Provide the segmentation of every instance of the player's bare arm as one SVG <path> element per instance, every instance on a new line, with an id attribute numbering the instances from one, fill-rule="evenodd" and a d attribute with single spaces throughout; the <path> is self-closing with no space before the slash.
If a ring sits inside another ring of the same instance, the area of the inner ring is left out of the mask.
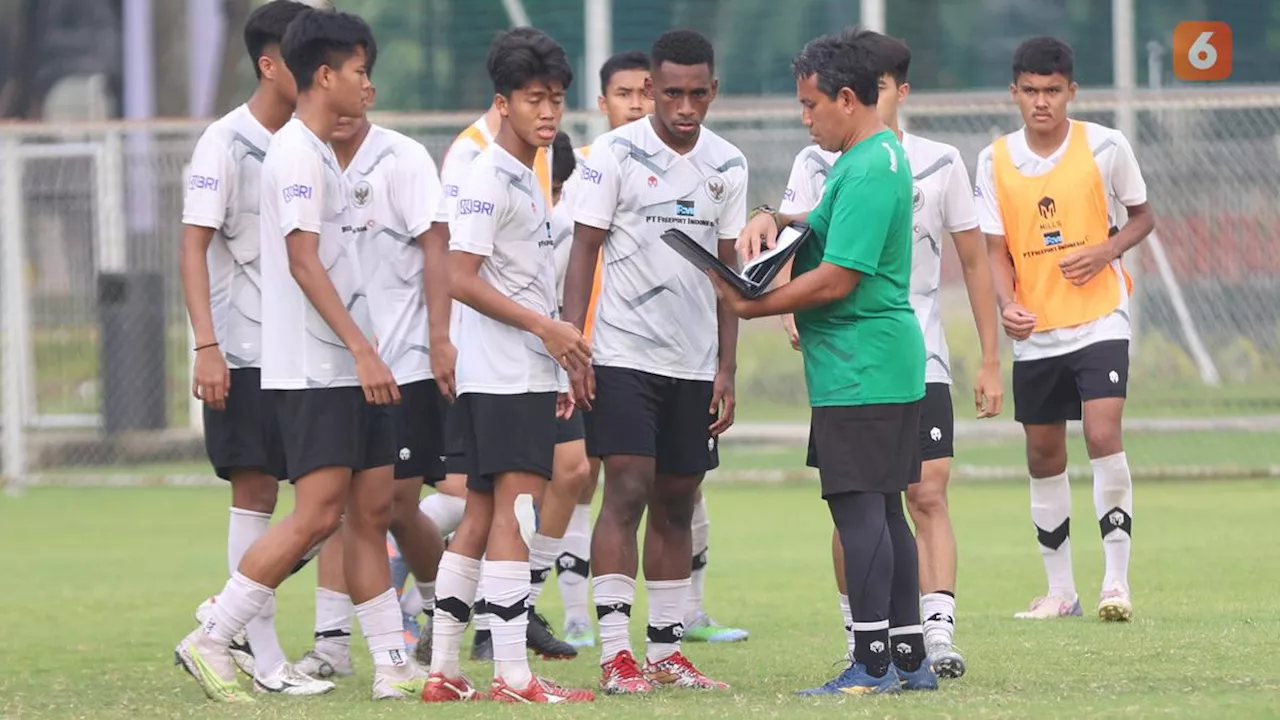
<path id="1" fill-rule="evenodd" d="M 224 410 L 226 397 L 230 390 L 230 372 L 215 335 L 212 317 L 207 252 L 216 230 L 210 228 L 185 224 L 182 230 L 179 262 L 186 304 L 194 335 L 195 358 L 193 371 L 192 394 L 216 410 Z"/>
<path id="2" fill-rule="evenodd" d="M 714 379 L 712 403 L 708 411 L 717 415 L 717 419 L 710 427 L 711 436 L 718 437 L 734 423 L 736 405 L 735 390 L 737 346 L 739 330 L 739 318 L 722 301 L 717 303 L 718 341 L 719 365 Z M 732 268 L 737 268 L 737 252 L 734 239 L 720 240 L 718 247 L 718 253 L 720 261 Z"/>
<path id="3" fill-rule="evenodd" d="M 1154 230 L 1155 218 L 1148 202 L 1126 208 L 1129 218 L 1124 226 L 1105 243 L 1086 248 L 1072 253 L 1063 258 L 1060 264 L 1064 277 L 1077 286 L 1086 284 L 1102 270 L 1145 239 Z"/>
<path id="4" fill-rule="evenodd" d="M 378 405 L 398 404 L 400 397 L 398 384 L 372 344 L 349 313 L 319 257 L 319 234 L 295 229 L 286 238 L 286 244 L 290 273 L 312 305 L 355 358 L 357 373 L 368 403 Z"/>
<path id="5" fill-rule="evenodd" d="M 1007 335 L 1012 339 L 1021 341 L 1029 338 L 1036 322 L 1036 316 L 1015 301 L 1014 282 L 1014 271 L 1005 236 L 986 234 L 987 250 L 997 303 L 1000 309 L 1002 323 Z"/>
<path id="6" fill-rule="evenodd" d="M 597 260 L 608 231 L 578 223 L 575 225 L 573 241 L 564 282 L 564 319 L 580 331 L 584 331 L 591 291 L 594 283 Z M 571 389 L 576 402 L 585 409 L 590 409 L 595 396 L 594 379 L 592 367 L 588 364 L 579 370 L 570 372 Z"/>
<path id="7" fill-rule="evenodd" d="M 713 273 L 708 272 L 723 306 L 728 306 L 738 318 L 747 319 L 792 313 L 821 306 L 848 296 L 856 287 L 863 273 L 823 261 L 815 270 L 807 272 L 778 288 L 753 299 L 744 298 L 737 290 Z"/>
<path id="8" fill-rule="evenodd" d="M 434 378 L 442 394 L 451 401 L 456 398 L 455 374 L 457 351 L 449 336 L 452 301 L 449 289 L 448 257 L 449 231 L 447 223 L 436 222 L 418 239 L 424 254 L 423 282 L 429 329 L 430 361 Z"/>
<path id="9" fill-rule="evenodd" d="M 1003 389 L 1000 371 L 999 342 L 997 319 L 999 314 L 993 278 L 983 236 L 977 227 L 952 234 L 953 240 L 962 267 L 964 279 L 981 346 L 981 365 L 974 389 L 975 408 L 979 419 L 999 416 L 1003 405 Z"/>
<path id="10" fill-rule="evenodd" d="M 449 287 L 452 298 L 491 318 L 536 335 L 543 343 L 549 354 L 566 369 L 577 371 L 590 363 L 590 350 L 580 330 L 572 324 L 543 315 L 521 305 L 505 295 L 479 276 L 481 266 L 487 257 L 458 250 L 452 250 L 449 257 L 450 275 Z"/>

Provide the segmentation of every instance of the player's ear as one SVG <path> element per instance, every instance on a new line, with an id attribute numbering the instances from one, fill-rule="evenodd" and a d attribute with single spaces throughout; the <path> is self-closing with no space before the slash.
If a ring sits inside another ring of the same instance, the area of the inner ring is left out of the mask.
<path id="1" fill-rule="evenodd" d="M 507 97 L 499 93 L 495 94 L 494 105 L 498 110 L 501 117 L 505 118 L 509 116 L 509 103 Z"/>
<path id="2" fill-rule="evenodd" d="M 710 101 L 714 101 L 718 94 L 718 78 L 713 77 L 711 84 Z"/>
<path id="3" fill-rule="evenodd" d="M 860 103 L 853 89 L 846 86 L 840 88 L 837 94 L 836 100 L 842 111 L 847 115 L 851 114 L 856 106 Z"/>
<path id="4" fill-rule="evenodd" d="M 258 69 L 261 76 L 271 81 L 275 81 L 275 70 L 274 63 L 271 58 L 264 53 L 258 57 L 257 62 Z"/>
<path id="5" fill-rule="evenodd" d="M 607 105 L 605 96 L 603 94 L 597 97 L 597 108 L 602 112 L 607 113 Z"/>
<path id="6" fill-rule="evenodd" d="M 1074 101 L 1078 88 L 1078 84 L 1074 80 L 1069 83 L 1068 87 L 1067 98 L 1068 101 Z"/>
<path id="7" fill-rule="evenodd" d="M 1018 97 L 1018 90 L 1016 82 L 1010 84 L 1009 88 L 1012 98 L 1016 101 Z"/>
<path id="8" fill-rule="evenodd" d="M 655 97 L 654 96 L 654 85 L 651 76 L 645 78 L 643 87 L 645 95 L 651 98 Z"/>
<path id="9" fill-rule="evenodd" d="M 898 99 L 900 103 L 906 99 L 910 93 L 910 84 L 905 82 L 898 86 Z"/>
<path id="10" fill-rule="evenodd" d="M 373 108 L 376 102 L 376 87 L 370 85 L 365 96 L 364 106 L 367 110 Z"/>

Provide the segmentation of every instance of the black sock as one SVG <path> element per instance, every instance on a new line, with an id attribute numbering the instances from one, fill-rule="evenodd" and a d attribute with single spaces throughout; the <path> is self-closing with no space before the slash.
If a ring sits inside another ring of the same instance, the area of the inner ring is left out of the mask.
<path id="1" fill-rule="evenodd" d="M 916 627 L 905 633 L 899 633 L 894 630 L 890 630 L 893 664 L 900 669 L 909 672 L 917 671 L 924 661 L 926 654 L 923 633 Z"/>

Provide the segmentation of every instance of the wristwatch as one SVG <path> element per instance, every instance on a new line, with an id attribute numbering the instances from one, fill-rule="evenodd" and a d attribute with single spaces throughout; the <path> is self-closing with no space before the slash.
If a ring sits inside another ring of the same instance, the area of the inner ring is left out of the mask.
<path id="1" fill-rule="evenodd" d="M 779 211 L 766 204 L 763 204 L 750 211 L 748 219 L 749 221 L 759 214 L 766 213 L 772 216 L 776 227 L 779 222 Z"/>

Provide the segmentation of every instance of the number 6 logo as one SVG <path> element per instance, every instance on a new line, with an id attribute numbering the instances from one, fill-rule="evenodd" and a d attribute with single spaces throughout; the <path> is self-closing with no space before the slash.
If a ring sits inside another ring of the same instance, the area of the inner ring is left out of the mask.
<path id="1" fill-rule="evenodd" d="M 1219 81 L 1227 79 L 1232 71 L 1232 34 L 1230 26 L 1223 22 L 1206 22 L 1190 21 L 1181 23 L 1175 28 L 1173 39 L 1174 73 L 1177 78 L 1188 81 Z"/>

